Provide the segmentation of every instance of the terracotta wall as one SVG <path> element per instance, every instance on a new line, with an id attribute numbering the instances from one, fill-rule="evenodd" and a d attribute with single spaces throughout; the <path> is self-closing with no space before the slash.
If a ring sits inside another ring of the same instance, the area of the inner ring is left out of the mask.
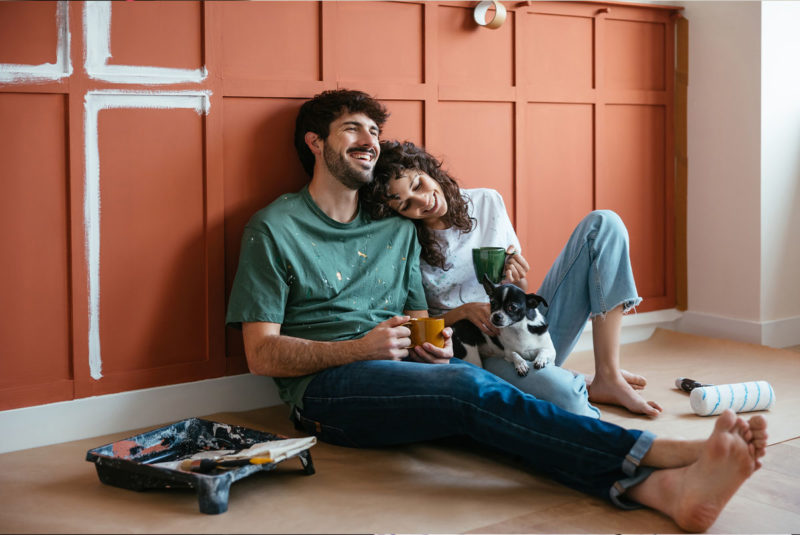
<path id="1" fill-rule="evenodd" d="M 306 182 L 291 143 L 295 112 L 303 100 L 326 88 L 360 88 L 382 99 L 393 114 L 383 135 L 426 144 L 467 187 L 490 186 L 503 194 L 538 283 L 579 217 L 595 207 L 617 210 L 630 226 L 633 262 L 645 312 L 674 305 L 672 242 L 672 134 L 673 26 L 671 9 L 590 3 L 509 3 L 509 19 L 497 30 L 478 27 L 472 19 L 473 2 L 86 2 L 1 2 L 0 7 L 0 163 L 0 409 L 4 409 L 245 372 L 240 335 L 224 328 L 225 301 L 236 267 L 241 229 L 251 214 L 283 192 L 296 190 Z"/>

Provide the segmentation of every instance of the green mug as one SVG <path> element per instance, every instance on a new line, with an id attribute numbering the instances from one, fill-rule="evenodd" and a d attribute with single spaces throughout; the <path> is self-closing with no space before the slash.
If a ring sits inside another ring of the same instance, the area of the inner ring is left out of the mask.
<path id="1" fill-rule="evenodd" d="M 474 271 L 479 282 L 483 284 L 483 276 L 487 275 L 494 284 L 498 284 L 503 279 L 505 262 L 507 255 L 503 247 L 481 247 L 472 249 Z"/>

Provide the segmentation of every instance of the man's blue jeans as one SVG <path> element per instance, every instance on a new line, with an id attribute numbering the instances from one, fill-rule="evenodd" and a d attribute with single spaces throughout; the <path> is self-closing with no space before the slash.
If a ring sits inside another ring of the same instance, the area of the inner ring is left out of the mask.
<path id="1" fill-rule="evenodd" d="M 610 499 L 622 508 L 632 506 L 619 497 L 626 489 L 646 478 L 653 470 L 638 465 L 654 440 L 652 433 L 626 429 L 597 419 L 597 411 L 587 403 L 584 378 L 554 365 L 544 368 L 563 378 L 563 390 L 588 417 L 564 410 L 550 402 L 538 399 L 526 388 L 519 389 L 494 374 L 454 358 L 448 366 L 390 361 L 363 361 L 325 370 L 312 380 L 305 393 L 302 411 L 295 410 L 295 419 L 304 430 L 329 443 L 353 447 L 374 447 L 408 443 L 462 435 L 520 458 L 533 469 L 577 490 Z M 581 221 L 538 292 L 550 303 L 547 313 L 559 367 L 576 343 L 590 315 L 603 314 L 621 304 L 627 308 L 639 303 L 630 268 L 625 227 L 614 212 L 598 211 Z M 533 370 L 528 375 L 545 380 L 542 388 L 555 388 Z M 492 359 L 513 373 L 513 367 L 501 359 Z"/>
<path id="2" fill-rule="evenodd" d="M 624 509 L 636 506 L 619 499 L 624 490 L 646 478 L 653 470 L 638 465 L 655 437 L 647 431 L 627 430 L 609 423 L 571 413 L 523 392 L 487 371 L 457 359 L 453 359 L 449 365 L 436 365 L 402 361 L 363 361 L 325 370 L 312 380 L 305 393 L 302 410 L 295 410 L 295 419 L 302 429 L 326 442 L 349 447 L 377 447 L 466 435 L 481 443 L 521 458 L 527 466 L 572 488 L 611 500 Z"/>
<path id="3" fill-rule="evenodd" d="M 590 213 L 577 225 L 567 243 L 548 272 L 538 292 L 549 304 L 545 312 L 556 353 L 556 366 L 548 366 L 538 370 L 531 368 L 526 376 L 518 376 L 513 367 L 501 358 L 484 358 L 483 367 L 521 389 L 537 397 L 551 401 L 560 407 L 575 413 L 596 418 L 600 417 L 600 411 L 589 403 L 585 377 L 561 367 L 574 348 L 590 317 L 603 315 L 622 304 L 624 312 L 641 302 L 636 289 L 629 256 L 629 243 L 627 230 L 618 215 L 609 210 L 598 210 Z"/>

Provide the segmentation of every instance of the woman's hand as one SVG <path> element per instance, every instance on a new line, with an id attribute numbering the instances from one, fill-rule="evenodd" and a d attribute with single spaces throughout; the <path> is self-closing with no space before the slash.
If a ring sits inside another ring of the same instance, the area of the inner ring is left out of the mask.
<path id="1" fill-rule="evenodd" d="M 490 336 L 497 336 L 500 332 L 490 321 L 490 306 L 488 303 L 472 302 L 460 306 L 448 312 L 445 316 L 445 321 L 447 325 L 451 325 L 457 321 L 464 319 L 468 320 L 478 327 L 481 331 Z"/>
<path id="2" fill-rule="evenodd" d="M 514 245 L 511 245 L 505 250 L 508 255 L 505 265 L 505 278 L 501 283 L 507 283 L 514 284 L 520 287 L 523 291 L 527 291 L 527 282 L 526 275 L 530 268 L 529 264 L 520 253 L 516 252 Z"/>

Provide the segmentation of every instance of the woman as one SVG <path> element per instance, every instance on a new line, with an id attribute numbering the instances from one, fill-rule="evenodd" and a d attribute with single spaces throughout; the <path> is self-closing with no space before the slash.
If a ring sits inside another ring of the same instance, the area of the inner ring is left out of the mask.
<path id="1" fill-rule="evenodd" d="M 521 378 L 504 359 L 486 358 L 483 363 L 485 368 L 523 390 L 578 414 L 599 417 L 599 412 L 589 401 L 620 405 L 631 411 L 654 417 L 662 411 L 657 403 L 645 400 L 634 391 L 644 387 L 646 379 L 619 369 L 619 341 L 622 315 L 641 301 L 636 292 L 629 260 L 627 231 L 617 215 L 609 211 L 594 211 L 580 222 L 537 292 L 549 303 L 546 313 L 557 354 L 556 365 L 534 370 Z M 409 142 L 383 141 L 372 183 L 362 189 L 361 198 L 364 207 L 373 218 L 384 218 L 396 213 L 414 221 L 422 249 L 420 269 L 431 314 L 444 317 L 446 326 L 466 318 L 487 334 L 497 334 L 489 319 L 488 297 L 473 273 L 471 253 L 473 247 L 502 245 L 510 253 L 505 266 L 505 280 L 527 290 L 529 264 L 520 253 L 521 249 L 500 195 L 491 189 L 462 190 L 433 156 Z M 592 322 L 596 375 L 589 379 L 561 367 L 573 348 L 590 316 Z"/>

